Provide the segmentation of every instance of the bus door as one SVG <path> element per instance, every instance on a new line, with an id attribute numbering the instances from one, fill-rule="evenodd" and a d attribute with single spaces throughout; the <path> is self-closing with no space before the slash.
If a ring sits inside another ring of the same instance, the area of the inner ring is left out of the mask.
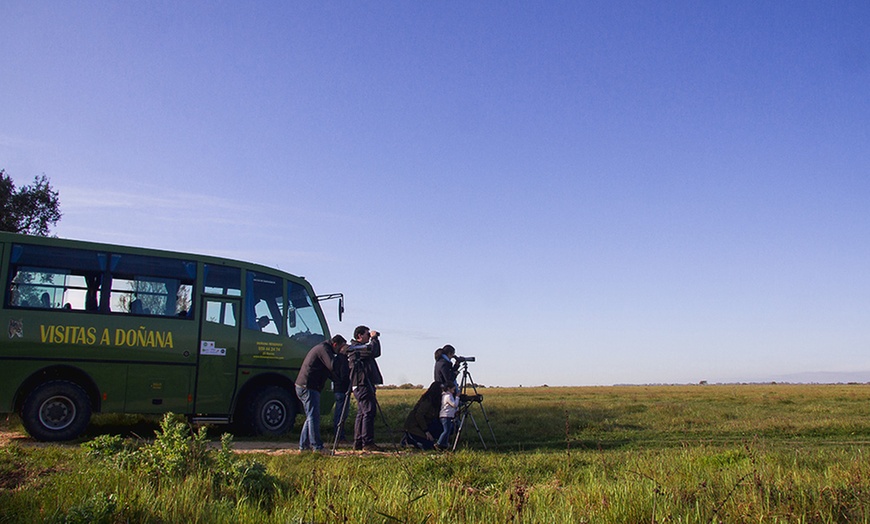
<path id="1" fill-rule="evenodd" d="M 203 297 L 198 356 L 196 394 L 194 413 L 203 415 L 214 414 L 228 414 L 235 391 L 239 350 L 240 328 L 240 302 L 239 298 L 217 297 Z"/>

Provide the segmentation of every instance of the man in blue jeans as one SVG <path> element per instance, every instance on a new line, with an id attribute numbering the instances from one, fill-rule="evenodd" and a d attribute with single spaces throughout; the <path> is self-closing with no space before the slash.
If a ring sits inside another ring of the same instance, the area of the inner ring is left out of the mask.
<path id="1" fill-rule="evenodd" d="M 310 449 L 322 452 L 324 448 L 320 433 L 320 396 L 328 377 L 339 383 L 347 373 L 340 360 L 336 366 L 336 351 L 341 351 L 347 344 L 346 340 L 340 335 L 335 335 L 332 339 L 317 345 L 310 349 L 303 362 L 295 383 L 296 392 L 304 408 L 306 419 L 301 431 L 299 444 L 301 452 Z"/>

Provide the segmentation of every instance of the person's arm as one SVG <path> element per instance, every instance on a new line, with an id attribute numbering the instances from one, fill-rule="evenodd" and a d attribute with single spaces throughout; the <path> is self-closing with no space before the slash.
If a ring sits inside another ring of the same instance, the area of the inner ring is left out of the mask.
<path id="1" fill-rule="evenodd" d="M 327 370 L 330 375 L 334 375 L 334 364 L 335 354 L 327 350 L 325 346 L 320 346 L 319 355 L 318 355 L 322 363 Z"/>

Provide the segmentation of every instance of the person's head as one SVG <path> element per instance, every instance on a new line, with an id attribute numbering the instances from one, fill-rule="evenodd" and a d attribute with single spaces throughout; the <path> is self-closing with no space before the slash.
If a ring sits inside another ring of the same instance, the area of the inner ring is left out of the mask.
<path id="1" fill-rule="evenodd" d="M 440 360 L 441 359 L 443 354 L 443 350 L 440 348 L 439 348 L 435 350 L 434 354 L 434 358 L 436 362 Z"/>
<path id="2" fill-rule="evenodd" d="M 454 357 L 456 352 L 454 347 L 451 345 L 447 344 L 441 348 L 442 353 L 445 355 L 449 358 L 453 358 Z"/>
<path id="3" fill-rule="evenodd" d="M 331 343 L 333 347 L 336 352 L 341 352 L 342 348 L 347 347 L 347 341 L 342 335 L 338 334 L 331 338 Z"/>
<path id="4" fill-rule="evenodd" d="M 444 384 L 442 386 L 442 391 L 445 392 L 455 393 L 455 384 L 451 382 L 452 383 Z"/>
<path id="5" fill-rule="evenodd" d="M 354 331 L 354 340 L 359 342 L 366 343 L 370 340 L 371 336 L 370 334 L 370 330 L 367 326 L 361 325 L 356 327 Z"/>

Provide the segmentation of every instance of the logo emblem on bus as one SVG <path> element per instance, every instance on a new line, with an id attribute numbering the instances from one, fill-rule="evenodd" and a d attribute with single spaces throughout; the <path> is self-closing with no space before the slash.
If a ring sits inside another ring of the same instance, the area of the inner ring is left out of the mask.
<path id="1" fill-rule="evenodd" d="M 9 324 L 8 333 L 10 339 L 17 337 L 19 338 L 23 338 L 23 319 L 10 319 Z"/>

